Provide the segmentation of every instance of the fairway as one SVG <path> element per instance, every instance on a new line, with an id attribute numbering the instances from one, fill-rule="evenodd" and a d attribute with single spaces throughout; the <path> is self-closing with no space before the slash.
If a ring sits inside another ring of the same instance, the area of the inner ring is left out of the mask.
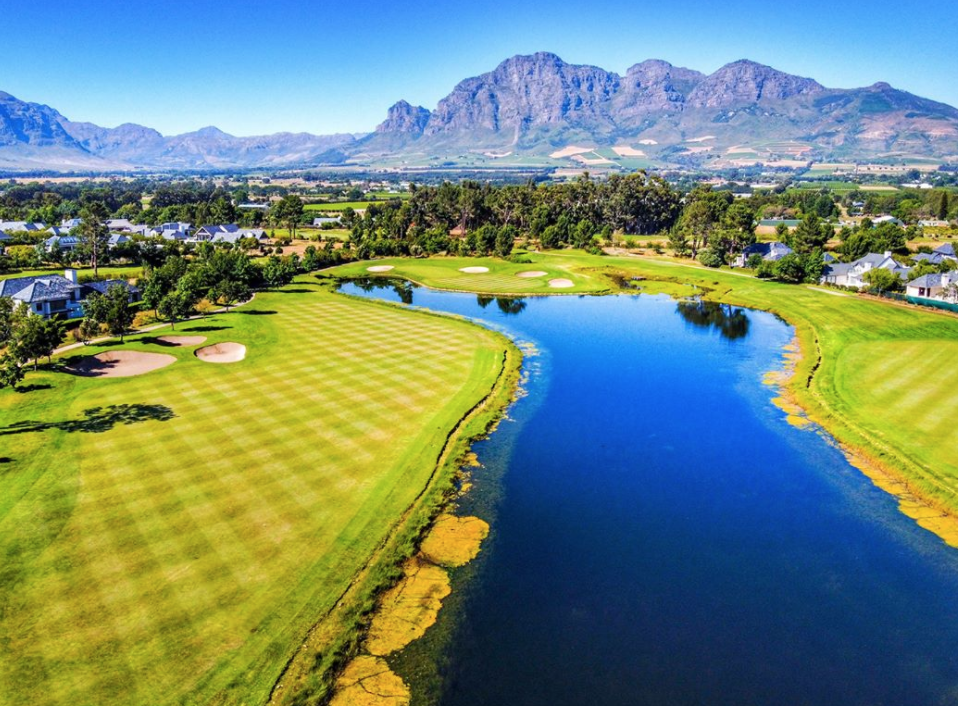
<path id="1" fill-rule="evenodd" d="M 83 378 L 51 371 L 28 375 L 29 393 L 0 393 L 0 704 L 84 704 L 265 703 L 273 684 L 314 623 L 327 612 L 427 484 L 448 434 L 462 416 L 487 395 L 502 367 L 505 339 L 471 324 L 346 298 L 299 281 L 285 290 L 257 294 L 254 302 L 232 312 L 177 326 L 176 335 L 206 337 L 205 346 L 234 341 L 246 347 L 245 359 L 215 366 L 196 358 L 193 346 L 174 347 L 147 336 L 130 337 L 122 349 L 172 355 L 177 361 L 162 369 L 126 379 Z M 87 356 L 119 346 L 92 346 L 74 353 Z"/>
<path id="2" fill-rule="evenodd" d="M 434 288 L 455 291 L 523 295 L 567 293 L 607 293 L 611 290 L 608 282 L 578 270 L 584 266 L 581 259 L 566 261 L 556 256 L 531 253 L 523 258 L 528 262 L 518 263 L 496 258 L 433 258 L 425 259 L 391 258 L 369 262 L 354 263 L 336 268 L 330 272 L 341 277 L 365 277 L 369 275 L 399 277 L 425 284 Z M 549 280 L 568 279 L 573 285 L 562 288 L 550 287 Z M 591 258 L 592 267 L 604 265 L 604 258 Z M 389 271 L 369 272 L 368 267 L 391 267 Z M 488 268 L 487 272 L 462 272 L 463 269 L 477 269 Z M 542 276 L 532 277 L 524 276 L 531 271 L 542 272 Z"/>
<path id="3" fill-rule="evenodd" d="M 958 418 L 958 379 L 953 360 L 958 351 L 958 318 L 855 296 L 836 296 L 832 291 L 760 280 L 742 273 L 712 270 L 684 261 L 631 257 L 597 257 L 574 251 L 531 254 L 536 270 L 565 273 L 576 283 L 573 292 L 601 291 L 611 285 L 603 273 L 648 279 L 638 283 L 644 291 L 678 294 L 698 293 L 714 300 L 776 312 L 794 326 L 804 355 L 788 388 L 811 417 L 876 468 L 905 483 L 907 493 L 917 494 L 932 506 L 926 511 L 937 518 L 944 512 L 958 518 L 958 434 L 952 421 Z M 396 267 L 389 275 L 400 274 L 435 288 L 463 289 L 470 284 L 491 294 L 517 292 L 511 274 L 516 266 L 499 260 L 437 258 L 428 260 L 383 260 Z M 958 522 L 943 523 L 919 520 L 958 547 Z M 457 270 L 471 263 L 490 266 L 490 275 L 464 275 Z M 334 274 L 347 274 L 369 266 L 369 262 L 333 269 Z M 544 286 L 546 281 L 522 280 Z M 879 485 L 892 487 L 879 476 Z"/>

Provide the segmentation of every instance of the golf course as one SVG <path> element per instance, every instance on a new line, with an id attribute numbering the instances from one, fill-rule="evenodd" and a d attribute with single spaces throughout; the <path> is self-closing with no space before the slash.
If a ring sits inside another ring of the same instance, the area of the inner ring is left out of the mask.
<path id="1" fill-rule="evenodd" d="M 541 294 L 582 294 L 613 291 L 622 281 L 646 293 L 697 294 L 709 300 L 756 308 L 777 314 L 794 326 L 800 350 L 793 377 L 785 384 L 783 403 L 800 406 L 801 413 L 823 427 L 846 449 L 856 466 L 900 499 L 902 511 L 958 547 L 958 441 L 958 368 L 950 363 L 958 349 L 958 317 L 816 287 L 790 285 L 761 280 L 741 272 L 708 269 L 685 260 L 626 257 L 600 257 L 574 251 L 523 254 L 528 263 L 521 264 L 489 259 L 387 259 L 341 266 L 332 272 L 344 276 L 402 277 L 432 288 L 523 296 Z M 547 288 L 551 278 L 567 278 L 575 285 L 557 292 Z M 487 273 L 467 274 L 460 271 L 465 265 L 485 265 Z M 516 275 L 529 269 L 546 273 L 541 278 L 525 279 Z M 369 272 L 370 267 L 392 267 L 387 271 Z"/>
<path id="2" fill-rule="evenodd" d="M 343 297 L 305 278 L 284 289 L 260 293 L 243 307 L 147 335 L 75 349 L 29 376 L 21 391 L 0 391 L 0 704 L 82 704 L 265 703 L 307 636 L 332 615 L 341 622 L 323 627 L 331 637 L 308 656 L 311 666 L 327 669 L 347 647 L 357 615 L 333 611 L 347 592 L 362 606 L 390 575 L 451 484 L 450 462 L 457 461 L 470 427 L 459 422 L 484 400 L 514 360 L 507 339 L 472 324 Z"/>

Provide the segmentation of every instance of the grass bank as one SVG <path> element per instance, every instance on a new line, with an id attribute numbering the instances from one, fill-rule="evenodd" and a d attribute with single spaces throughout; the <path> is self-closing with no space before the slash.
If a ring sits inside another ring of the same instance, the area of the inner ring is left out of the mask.
<path id="1" fill-rule="evenodd" d="M 786 392 L 817 422 L 845 447 L 854 462 L 881 486 L 900 497 L 902 510 L 951 544 L 958 546 L 958 431 L 958 367 L 952 363 L 958 353 L 958 317 L 905 308 L 858 296 L 836 296 L 836 292 L 764 281 L 737 272 L 711 270 L 681 261 L 633 257 L 600 257 L 569 251 L 531 255 L 535 269 L 564 272 L 575 281 L 575 288 L 566 291 L 583 293 L 609 291 L 616 276 L 645 279 L 637 284 L 652 292 L 685 293 L 695 291 L 708 299 L 774 312 L 794 326 L 802 354 Z M 460 267 L 479 262 L 438 258 L 429 260 L 381 261 L 396 267 L 386 275 L 400 275 L 439 289 L 462 289 Z M 500 261 L 498 266 L 488 265 L 497 276 L 471 280 L 473 291 L 501 294 L 547 293 L 520 289 L 513 264 Z M 355 263 L 332 274 L 365 274 L 370 263 Z"/>
<path id="2" fill-rule="evenodd" d="M 444 492 L 436 479 L 437 460 L 446 448 L 453 459 L 472 430 L 471 421 L 452 442 L 448 432 L 484 399 L 501 375 L 507 345 L 501 337 L 471 324 L 339 296 L 299 281 L 283 290 L 263 293 L 243 309 L 178 326 L 175 335 L 206 336 L 206 344 L 235 340 L 247 346 L 247 359 L 227 366 L 204 363 L 188 348 L 170 348 L 149 334 L 129 338 L 123 350 L 173 354 L 176 363 L 137 378 L 78 378 L 51 367 L 29 376 L 30 393 L 0 392 L 0 703 L 153 704 L 184 703 L 264 703 L 319 616 L 329 615 L 365 571 L 369 594 L 392 574 L 390 561 L 410 545 Z M 119 348 L 105 343 L 69 353 L 78 356 Z M 359 602 L 350 615 L 363 615 L 366 603 Z"/>

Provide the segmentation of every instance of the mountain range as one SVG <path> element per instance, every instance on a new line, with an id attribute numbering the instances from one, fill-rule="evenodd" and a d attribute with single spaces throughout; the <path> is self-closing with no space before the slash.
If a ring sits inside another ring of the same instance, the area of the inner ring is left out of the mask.
<path id="1" fill-rule="evenodd" d="M 652 164 L 741 165 L 753 163 L 797 165 L 807 161 L 867 161 L 881 158 L 958 160 L 958 109 L 880 83 L 857 89 L 828 89 L 812 79 L 791 75 L 748 60 L 735 61 L 708 75 L 659 60 L 648 60 L 630 67 L 624 76 L 593 66 L 569 64 L 550 52 L 510 57 L 490 72 L 462 81 L 432 110 L 400 100 L 389 109 L 385 120 L 370 135 L 285 133 L 256 137 L 233 137 L 213 127 L 167 138 L 149 127 L 127 124 L 112 129 L 69 120 L 52 108 L 0 93 L 0 168 L 74 170 L 161 169 L 216 169 L 344 164 L 398 166 L 521 164 L 630 167 Z"/>

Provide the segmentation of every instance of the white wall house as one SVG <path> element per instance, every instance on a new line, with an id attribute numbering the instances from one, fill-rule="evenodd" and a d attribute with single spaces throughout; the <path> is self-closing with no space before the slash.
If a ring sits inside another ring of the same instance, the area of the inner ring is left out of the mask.
<path id="1" fill-rule="evenodd" d="M 871 253 L 851 263 L 837 263 L 826 265 L 821 281 L 824 283 L 861 289 L 868 285 L 863 276 L 872 269 L 887 269 L 899 275 L 902 279 L 906 279 L 910 268 L 904 266 L 893 259 L 890 251 L 882 254 Z"/>

